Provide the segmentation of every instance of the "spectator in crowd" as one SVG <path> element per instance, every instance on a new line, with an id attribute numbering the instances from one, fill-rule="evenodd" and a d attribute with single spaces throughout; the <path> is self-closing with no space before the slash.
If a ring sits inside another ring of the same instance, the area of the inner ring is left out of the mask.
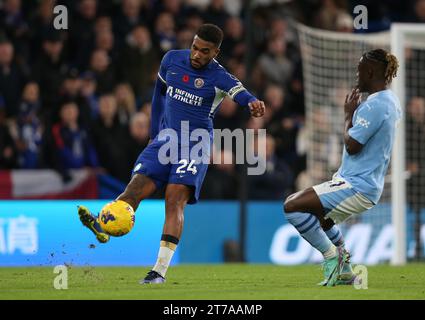
<path id="1" fill-rule="evenodd" d="M 269 112 L 266 117 L 268 131 L 275 137 L 275 147 L 277 155 L 289 165 L 294 170 L 298 165 L 299 161 L 296 148 L 296 140 L 300 124 L 298 118 L 291 113 L 286 104 L 284 90 L 279 86 L 271 84 L 267 87 L 265 93 L 265 101 L 269 108 Z"/>
<path id="2" fill-rule="evenodd" d="M 162 12 L 157 16 L 155 23 L 155 39 L 162 55 L 163 55 L 168 51 L 175 48 L 177 43 L 177 38 L 175 30 L 175 22 L 174 18 L 172 14 L 167 12 Z"/>
<path id="3" fill-rule="evenodd" d="M 223 29 L 225 28 L 226 20 L 228 19 L 229 15 L 226 10 L 224 4 L 224 0 L 211 0 L 205 12 L 203 17 L 206 22 L 215 24 L 216 25 Z"/>
<path id="4" fill-rule="evenodd" d="M 84 89 L 82 84 L 86 84 L 81 78 L 77 69 L 73 68 L 68 71 L 61 88 L 59 93 L 61 100 L 71 100 L 75 102 L 79 108 L 79 119 L 80 123 L 86 127 L 90 124 L 92 117 L 92 110 L 90 105 L 91 101 L 86 97 L 82 95 L 83 90 L 87 92 L 91 88 L 89 83 L 89 87 Z"/>
<path id="5" fill-rule="evenodd" d="M 127 39 L 127 43 L 120 58 L 119 72 L 119 76 L 121 80 L 130 84 L 136 96 L 140 99 L 143 97 L 150 95 L 150 90 L 153 85 L 153 79 L 156 79 L 156 75 L 159 64 L 159 60 L 158 53 L 153 46 L 149 30 L 143 26 L 137 26 L 132 30 L 131 34 Z"/>
<path id="6" fill-rule="evenodd" d="M 28 45 L 29 27 L 25 17 L 22 10 L 22 4 L 21 0 L 4 0 L 3 6 L 0 10 L 0 30 L 4 31 L 6 36 L 10 39 L 14 46 L 17 56 L 23 56 L 23 58 L 28 58 L 28 51 L 29 43 Z"/>
<path id="7" fill-rule="evenodd" d="M 4 38 L 0 38 L 0 94 L 4 100 L 6 116 L 9 117 L 14 117 L 17 115 L 20 97 L 20 94 L 25 82 L 25 77 L 24 73 L 18 65 L 13 61 L 14 55 L 14 49 L 13 45 L 10 41 L 3 37 Z"/>
<path id="8" fill-rule="evenodd" d="M 117 112 L 117 102 L 115 96 L 111 94 L 104 94 L 99 99 L 99 117 L 92 125 L 93 138 L 100 165 L 110 174 L 114 177 L 124 182 L 125 182 L 129 179 L 130 173 L 128 170 L 128 163 L 126 149 L 126 145 L 128 137 L 126 127 L 119 123 Z"/>
<path id="9" fill-rule="evenodd" d="M 186 0 L 160 0 L 162 1 L 157 1 L 154 9 L 155 13 L 155 21 L 161 13 L 167 13 L 171 15 L 173 19 L 174 23 L 176 29 L 180 29 L 184 27 L 187 22 L 187 18 L 192 16 L 193 11 L 189 9 L 192 9 L 186 6 Z"/>
<path id="10" fill-rule="evenodd" d="M 64 178 L 69 178 L 69 169 L 79 169 L 87 167 L 96 168 L 98 165 L 98 161 L 95 149 L 89 136 L 86 130 L 79 125 L 78 120 L 79 114 L 78 107 L 75 102 L 67 101 L 62 103 L 60 109 L 60 121 L 52 127 L 51 135 L 53 139 L 53 149 L 51 153 L 54 157 L 55 162 L 54 166 L 59 172 L 63 174 Z"/>
<path id="11" fill-rule="evenodd" d="M 82 73 L 80 77 L 81 79 L 81 93 L 82 105 L 88 106 L 90 117 L 91 120 L 97 118 L 99 110 L 98 101 L 98 97 L 96 94 L 97 85 L 96 81 L 95 76 L 91 71 L 87 71 Z"/>
<path id="12" fill-rule="evenodd" d="M 128 148 L 127 152 L 129 159 L 129 168 L 128 172 L 132 172 L 131 171 L 136 160 L 141 151 L 148 145 L 150 137 L 150 129 L 149 118 L 144 112 L 138 112 L 134 114 L 131 117 L 129 129 L 130 135 L 129 143 L 127 144 Z"/>
<path id="13" fill-rule="evenodd" d="M 38 116 L 38 112 L 40 107 L 39 88 L 38 84 L 35 82 L 28 82 L 23 91 L 22 98 L 16 123 L 15 134 L 15 144 L 17 149 L 18 163 L 19 168 L 26 169 L 34 169 L 43 167 L 42 148 L 43 126 Z"/>
<path id="14" fill-rule="evenodd" d="M 186 14 L 184 21 L 184 27 L 183 27 L 178 30 L 188 30 L 194 35 L 196 32 L 204 22 L 201 13 L 197 10 L 193 8 Z M 186 47 L 184 48 L 189 48 L 190 46 L 190 45 Z"/>
<path id="15" fill-rule="evenodd" d="M 201 191 L 201 197 L 205 199 L 224 199 L 222 200 L 234 199 L 238 197 L 238 177 L 236 169 L 234 156 L 231 150 L 224 150 L 218 151 L 218 150 L 214 152 L 213 157 L 217 157 L 209 168 L 209 174 L 206 176 L 203 187 Z"/>
<path id="16" fill-rule="evenodd" d="M 348 14 L 347 9 L 347 1 L 343 0 L 322 0 L 321 6 L 315 18 L 314 25 L 317 28 L 333 31 L 337 31 L 340 26 L 342 20 L 346 18 Z"/>
<path id="17" fill-rule="evenodd" d="M 71 57 L 74 61 L 74 64 L 80 69 L 84 69 L 87 67 L 90 57 L 90 53 L 93 47 L 95 40 L 94 28 L 97 15 L 97 0 L 80 0 L 78 3 L 78 11 L 72 24 L 69 29 L 71 31 L 70 38 L 70 46 L 73 50 L 70 50 Z"/>
<path id="18" fill-rule="evenodd" d="M 113 31 L 100 31 L 96 33 L 95 34 L 95 49 L 105 50 L 107 52 L 108 56 L 111 59 L 114 63 L 117 57 L 115 49 L 114 36 L 112 32 Z"/>
<path id="19" fill-rule="evenodd" d="M 405 50 L 405 59 L 406 57 L 405 66 L 405 70 L 410 70 L 406 74 L 405 82 L 406 84 L 406 94 L 408 97 L 417 96 L 425 97 L 425 50 L 421 49 L 416 49 L 412 47 L 407 47 Z"/>
<path id="20" fill-rule="evenodd" d="M 409 102 L 407 107 L 406 126 L 406 160 L 407 164 L 406 165 L 410 175 L 409 179 L 407 180 L 408 194 L 409 201 L 416 210 L 425 206 L 425 199 L 422 195 L 422 191 L 425 187 L 425 105 L 425 98 L 421 97 L 413 97 Z"/>
<path id="21" fill-rule="evenodd" d="M 422 223 L 420 217 L 421 211 L 425 206 L 425 199 L 423 196 L 423 191 L 425 188 L 425 107 L 425 97 L 414 96 L 409 102 L 407 107 L 406 126 L 406 166 L 409 173 L 409 177 L 407 181 L 407 198 L 412 210 L 416 216 L 416 220 L 415 227 L 416 231 L 415 240 L 417 240 L 420 232 L 420 227 Z M 415 254 L 418 259 L 424 254 L 417 249 Z"/>
<path id="22" fill-rule="evenodd" d="M 193 31 L 187 28 L 183 28 L 185 29 L 180 29 L 177 33 L 176 45 L 176 49 L 185 49 L 190 48 L 192 44 L 193 38 L 195 34 Z"/>
<path id="23" fill-rule="evenodd" d="M 244 82 L 246 82 L 246 72 L 247 70 L 244 62 L 240 60 L 235 58 L 232 58 L 227 61 L 227 65 L 229 72 L 230 72 L 237 78 L 241 81 Z"/>
<path id="24" fill-rule="evenodd" d="M 100 15 L 102 16 L 98 16 L 95 22 L 94 28 L 94 32 L 96 35 L 105 32 L 113 32 L 113 26 L 111 17 L 106 15 Z"/>
<path id="25" fill-rule="evenodd" d="M 268 43 L 268 47 L 267 52 L 262 54 L 259 58 L 258 62 L 263 71 L 269 80 L 283 87 L 287 85 L 289 80 L 292 76 L 293 66 L 290 60 L 286 56 L 286 45 L 285 40 L 280 37 L 272 38 Z"/>
<path id="26" fill-rule="evenodd" d="M 246 51 L 245 44 L 244 32 L 242 20 L 238 17 L 229 17 L 226 21 L 224 32 L 224 37 L 221 49 L 223 53 L 222 57 L 221 57 L 225 64 L 230 58 L 236 59 L 240 61 L 243 60 Z"/>
<path id="27" fill-rule="evenodd" d="M 139 111 L 143 113 L 150 119 L 151 119 L 151 117 L 152 105 L 150 101 L 143 103 L 139 109 Z"/>
<path id="28" fill-rule="evenodd" d="M 97 86 L 97 94 L 102 94 L 107 93 L 112 91 L 115 85 L 116 78 L 115 73 L 115 67 L 111 64 L 111 60 L 105 50 L 97 49 L 91 54 L 90 70 L 94 75 L 96 80 Z"/>
<path id="29" fill-rule="evenodd" d="M 44 35 L 48 33 L 52 28 L 54 16 L 54 12 L 55 0 L 44 0 L 40 1 L 37 9 L 32 15 L 30 19 L 30 27 L 29 31 L 31 54 L 28 55 L 28 62 L 31 63 L 37 60 L 39 55 L 41 51 L 42 43 Z"/>
<path id="30" fill-rule="evenodd" d="M 119 47 L 122 47 L 127 36 L 137 26 L 144 22 L 147 23 L 148 19 L 146 12 L 147 8 L 147 1 L 135 0 L 123 0 L 121 3 L 120 12 L 116 17 L 114 21 L 114 30 Z"/>
<path id="31" fill-rule="evenodd" d="M 8 125 L 6 123 L 6 116 L 4 99 L 0 95 L 0 169 L 11 169 L 16 167 L 16 151 L 12 136 L 11 136 Z"/>
<path id="32" fill-rule="evenodd" d="M 236 129 L 241 127 L 241 115 L 242 111 L 240 106 L 236 104 L 233 100 L 225 98 L 222 103 L 220 108 L 217 114 L 214 119 L 214 128 L 219 129 L 229 129 L 232 131 Z"/>
<path id="33" fill-rule="evenodd" d="M 44 36 L 43 45 L 43 50 L 34 66 L 32 78 L 39 84 L 42 106 L 41 112 L 43 120 L 48 123 L 52 121 L 55 110 L 60 102 L 59 93 L 60 89 L 68 71 L 68 65 L 65 60 L 63 54 L 63 40 L 61 34 L 55 31 L 52 31 Z"/>
<path id="34" fill-rule="evenodd" d="M 415 4 L 414 5 L 414 12 L 412 22 L 423 23 L 425 23 L 425 0 L 416 0 Z"/>
<path id="35" fill-rule="evenodd" d="M 255 154 L 265 159 L 266 167 L 266 172 L 262 175 L 252 175 L 248 176 L 249 192 L 249 199 L 281 199 L 287 196 L 291 192 L 293 185 L 293 174 L 290 168 L 276 154 L 276 145 L 275 140 L 272 135 L 267 135 L 264 142 L 260 135 L 255 144 L 256 149 L 260 145 L 266 145 L 265 154 L 258 154 L 258 149 L 255 150 Z"/>
<path id="36" fill-rule="evenodd" d="M 115 96 L 117 103 L 117 114 L 119 121 L 120 125 L 128 125 L 131 117 L 136 111 L 136 101 L 135 96 L 132 89 L 130 85 L 126 83 L 121 83 L 116 86 L 115 91 Z"/>
<path id="37" fill-rule="evenodd" d="M 81 87 L 81 81 L 79 77 L 79 74 L 77 69 L 71 68 L 73 69 L 69 69 L 65 77 L 60 90 L 60 95 L 63 100 L 67 99 L 68 100 L 74 100 L 78 99 Z"/>
<path id="38" fill-rule="evenodd" d="M 288 115 L 288 111 L 285 104 L 285 93 L 282 87 L 278 85 L 274 84 L 269 84 L 265 89 L 264 93 L 265 101 L 270 111 L 269 115 L 267 115 L 266 120 L 269 124 L 273 121 L 277 121 L 283 117 Z"/>

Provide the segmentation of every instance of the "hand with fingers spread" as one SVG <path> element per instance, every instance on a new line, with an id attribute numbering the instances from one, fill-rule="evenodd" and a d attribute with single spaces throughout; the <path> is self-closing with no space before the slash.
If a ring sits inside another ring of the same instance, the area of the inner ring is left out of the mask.
<path id="1" fill-rule="evenodd" d="M 344 110 L 346 115 L 353 115 L 354 112 L 360 104 L 361 102 L 361 96 L 360 92 L 358 88 L 353 88 L 355 89 L 352 89 L 351 93 L 346 95 L 345 103 L 344 106 Z"/>
<path id="2" fill-rule="evenodd" d="M 249 103 L 248 105 L 250 109 L 251 115 L 254 117 L 261 117 L 264 115 L 265 111 L 265 105 L 263 101 L 259 100 L 255 100 L 255 101 Z"/>

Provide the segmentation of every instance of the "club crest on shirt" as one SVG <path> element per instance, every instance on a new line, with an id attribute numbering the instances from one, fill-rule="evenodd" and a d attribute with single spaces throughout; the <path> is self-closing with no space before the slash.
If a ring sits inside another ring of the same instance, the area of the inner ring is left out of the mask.
<path id="1" fill-rule="evenodd" d="M 200 78 L 196 78 L 194 82 L 195 87 L 199 89 L 200 88 L 204 86 L 204 80 Z"/>

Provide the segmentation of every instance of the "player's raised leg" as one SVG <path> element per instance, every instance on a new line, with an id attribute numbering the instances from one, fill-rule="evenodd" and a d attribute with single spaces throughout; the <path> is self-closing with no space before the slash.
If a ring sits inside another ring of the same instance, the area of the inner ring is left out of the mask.
<path id="1" fill-rule="evenodd" d="M 135 213 L 139 205 L 142 200 L 147 198 L 153 194 L 156 190 L 156 185 L 153 180 L 145 175 L 135 173 L 130 182 L 127 186 L 123 193 L 118 196 L 116 200 L 121 200 L 125 202 L 133 208 Z"/>
<path id="2" fill-rule="evenodd" d="M 166 208 L 166 212 L 165 221 L 161 238 L 157 261 L 154 267 L 140 283 L 142 284 L 161 283 L 165 282 L 165 275 L 177 246 L 182 233 L 184 220 L 184 209 L 189 200 L 192 196 L 193 192 L 193 187 L 177 184 L 168 184 L 166 190 L 165 196 Z"/>
<path id="3" fill-rule="evenodd" d="M 142 200 L 148 197 L 155 192 L 156 186 L 154 182 L 148 177 L 144 175 L 140 174 L 134 174 L 131 180 L 127 186 L 125 190 L 116 200 L 122 200 L 124 205 L 130 205 L 135 212 L 141 200 Z M 84 206 L 78 206 L 78 213 L 81 221 L 89 230 L 93 232 L 99 242 L 104 243 L 109 242 L 109 235 L 104 232 L 101 227 L 98 220 L 98 216 L 92 214 L 88 208 Z"/>
<path id="4" fill-rule="evenodd" d="M 325 220 L 325 211 L 318 196 L 313 188 L 309 188 L 291 195 L 287 198 L 284 204 L 284 211 L 288 221 L 296 228 L 302 237 L 323 254 L 324 259 L 324 271 L 325 281 L 321 284 L 331 286 L 336 284 L 346 258 L 346 255 L 340 247 L 336 247 L 328 237 L 322 228 L 320 221 Z"/>

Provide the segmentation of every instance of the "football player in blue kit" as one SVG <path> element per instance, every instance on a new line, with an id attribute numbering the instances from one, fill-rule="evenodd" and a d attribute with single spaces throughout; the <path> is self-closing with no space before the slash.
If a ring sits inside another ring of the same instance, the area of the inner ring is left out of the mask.
<path id="1" fill-rule="evenodd" d="M 157 189 L 165 187 L 165 219 L 157 261 L 152 269 L 140 283 L 144 284 L 165 282 L 165 275 L 182 233 L 185 205 L 197 203 L 202 184 L 208 168 L 208 162 L 193 158 L 191 150 L 200 143 L 203 151 L 201 158 L 209 160 L 213 136 L 213 119 L 223 99 L 227 96 L 240 105 L 249 108 L 252 116 L 261 118 L 265 111 L 264 102 L 259 100 L 247 91 L 239 80 L 225 70 L 215 59 L 219 53 L 223 35 L 222 29 L 212 24 L 203 24 L 195 36 L 190 50 L 171 50 L 163 56 L 152 99 L 151 142 L 138 157 L 133 172 L 132 178 L 125 190 L 117 199 L 124 205 L 130 205 L 135 212 L 140 202 L 153 194 Z M 96 217 L 86 208 L 80 205 L 79 210 L 80 220 L 92 231 L 100 242 L 107 242 L 110 238 L 100 227 Z M 179 153 L 167 158 L 160 149 L 170 143 L 178 147 Z M 191 133 L 200 129 L 207 133 L 208 141 L 193 140 Z M 177 139 L 164 138 L 170 130 L 176 133 Z M 181 139 L 185 135 L 191 139 Z"/>

